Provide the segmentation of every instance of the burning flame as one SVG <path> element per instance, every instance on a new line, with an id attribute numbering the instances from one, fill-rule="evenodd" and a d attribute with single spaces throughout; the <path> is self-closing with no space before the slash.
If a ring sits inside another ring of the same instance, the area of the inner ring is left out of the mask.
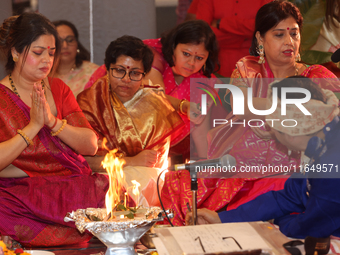
<path id="1" fill-rule="evenodd" d="M 132 193 L 135 195 L 136 199 L 136 207 L 138 207 L 139 203 L 139 186 L 141 186 L 140 183 L 135 180 L 131 180 L 132 185 L 133 183 Z"/>
<path id="2" fill-rule="evenodd" d="M 110 151 L 105 155 L 104 160 L 100 163 L 107 172 L 109 177 L 109 188 L 105 198 L 105 202 L 107 213 L 107 215 L 111 214 L 110 220 L 113 216 L 113 212 L 115 211 L 116 206 L 120 201 L 122 192 L 123 192 L 122 188 L 125 182 L 123 170 L 123 166 L 125 163 L 125 159 L 119 159 L 116 155 L 118 150 L 116 149 Z M 103 143 L 106 143 L 105 137 Z"/>

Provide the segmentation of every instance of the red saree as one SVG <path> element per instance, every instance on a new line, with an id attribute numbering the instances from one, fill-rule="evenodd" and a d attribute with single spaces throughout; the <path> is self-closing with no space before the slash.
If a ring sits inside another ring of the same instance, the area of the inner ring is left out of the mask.
<path id="1" fill-rule="evenodd" d="M 300 162 L 300 153 L 293 153 L 289 158 L 287 148 L 274 140 L 263 140 L 257 137 L 254 133 L 248 126 L 244 127 L 240 125 L 221 125 L 209 131 L 208 138 L 208 158 L 217 158 L 227 154 L 234 156 L 237 162 L 237 169 L 242 166 L 265 165 L 289 165 L 294 166 Z M 283 188 L 287 175 L 282 178 L 261 178 L 265 175 L 254 174 L 246 178 L 210 179 L 198 179 L 199 184 L 198 197 L 198 208 L 207 208 L 213 210 L 219 210 L 228 205 L 228 210 L 233 209 L 242 204 L 253 199 L 259 195 L 271 190 L 278 190 Z M 167 173 L 162 193 L 162 200 L 166 208 L 174 208 L 176 217 L 173 220 L 175 224 L 180 225 L 184 224 L 184 219 L 187 209 L 186 202 L 191 203 L 190 177 L 187 171 Z M 265 98 L 267 94 L 268 83 L 262 82 L 249 82 L 254 80 L 248 80 L 245 78 L 274 78 L 274 77 L 267 63 L 261 65 L 257 63 L 258 57 L 249 56 L 241 59 L 237 64 L 237 68 L 233 73 L 232 77 L 235 85 L 253 87 L 253 97 L 258 97 Z M 340 91 L 339 81 L 335 80 L 325 83 L 317 78 L 336 78 L 332 73 L 322 66 L 315 65 L 307 68 L 301 75 L 311 78 L 322 87 L 335 91 Z M 227 116 L 227 120 L 231 120 L 235 121 L 238 119 L 231 113 Z"/>
<path id="2" fill-rule="evenodd" d="M 33 140 L 34 145 L 26 148 L 12 164 L 27 173 L 30 177 L 18 178 L 0 178 L 0 231 L 1 235 L 7 235 L 26 246 L 51 246 L 81 242 L 89 239 L 89 234 L 81 235 L 75 227 L 74 223 L 65 223 L 63 219 L 67 212 L 81 208 L 94 207 L 103 207 L 106 191 L 108 187 L 108 179 L 102 175 L 91 175 L 92 172 L 86 161 L 81 155 L 77 154 L 59 139 L 50 135 L 50 130 L 44 126 Z M 16 135 L 16 130 L 25 127 L 29 122 L 29 107 L 23 103 L 21 99 L 6 87 L 0 84 L 0 142 L 5 141 Z M 58 112 L 57 117 L 61 119 L 66 119 L 70 125 L 81 127 L 90 127 L 79 107 L 69 87 L 60 80 L 55 78 L 49 78 L 51 89 Z"/>

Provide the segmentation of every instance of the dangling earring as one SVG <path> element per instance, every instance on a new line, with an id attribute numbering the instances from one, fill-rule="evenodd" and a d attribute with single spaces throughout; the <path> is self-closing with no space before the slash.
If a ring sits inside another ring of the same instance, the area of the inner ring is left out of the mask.
<path id="1" fill-rule="evenodd" d="M 292 151 L 292 149 L 291 151 L 289 148 L 287 153 L 290 158 Z"/>
<path id="2" fill-rule="evenodd" d="M 265 63 L 264 54 L 264 48 L 262 44 L 261 43 L 258 47 L 258 52 L 256 53 L 258 53 L 260 57 L 258 61 L 259 64 L 261 64 Z"/>
<path id="3" fill-rule="evenodd" d="M 16 62 L 18 61 L 18 56 L 16 55 L 13 56 L 13 61 Z"/>
<path id="4" fill-rule="evenodd" d="M 78 55 L 80 52 L 80 50 L 78 48 L 77 51 Z"/>
<path id="5" fill-rule="evenodd" d="M 202 72 L 204 73 L 206 69 L 206 63 L 205 63 L 202 68 Z"/>
<path id="6" fill-rule="evenodd" d="M 298 53 L 295 58 L 296 63 L 297 62 L 300 62 L 301 60 L 301 58 L 300 53 Z"/>

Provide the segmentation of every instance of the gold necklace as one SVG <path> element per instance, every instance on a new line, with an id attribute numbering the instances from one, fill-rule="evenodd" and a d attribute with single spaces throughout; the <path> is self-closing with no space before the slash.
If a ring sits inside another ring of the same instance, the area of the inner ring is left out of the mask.
<path id="1" fill-rule="evenodd" d="M 9 78 L 10 84 L 14 93 L 20 98 L 20 95 L 19 95 L 12 79 L 11 74 L 9 74 Z M 45 84 L 44 80 L 41 80 L 42 89 L 44 90 L 45 96 L 46 98 Z"/>

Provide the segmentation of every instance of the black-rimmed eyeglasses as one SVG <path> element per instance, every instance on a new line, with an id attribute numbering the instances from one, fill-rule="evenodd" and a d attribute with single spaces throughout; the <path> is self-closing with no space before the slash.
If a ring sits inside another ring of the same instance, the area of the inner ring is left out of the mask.
<path id="1" fill-rule="evenodd" d="M 119 68 L 110 68 L 111 72 L 111 75 L 115 78 L 123 79 L 128 72 L 129 77 L 132 81 L 141 81 L 145 74 L 145 72 L 141 72 L 132 70 L 133 71 L 127 72 L 125 69 Z"/>
<path id="2" fill-rule="evenodd" d="M 60 41 L 62 45 L 64 41 L 68 44 L 67 45 L 71 46 L 76 44 L 77 42 L 76 38 L 74 37 L 76 36 L 70 36 L 72 35 L 68 36 L 65 38 L 60 38 Z"/>

